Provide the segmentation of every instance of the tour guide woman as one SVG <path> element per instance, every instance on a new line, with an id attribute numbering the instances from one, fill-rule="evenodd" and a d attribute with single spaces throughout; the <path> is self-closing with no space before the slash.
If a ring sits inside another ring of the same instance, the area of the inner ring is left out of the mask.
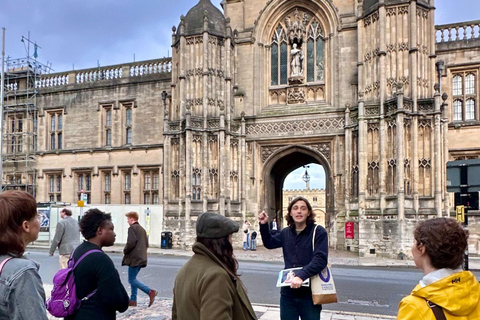
<path id="1" fill-rule="evenodd" d="M 414 232 L 414 243 L 412 247 L 412 252 L 415 263 L 418 268 L 422 269 L 425 275 L 420 282 L 413 290 L 410 295 L 401 300 L 397 320 L 429 320 L 442 319 L 435 316 L 435 312 L 443 314 L 447 320 L 459 319 L 464 320 L 480 319 L 480 284 L 472 273 L 468 271 L 462 271 L 461 267 L 465 250 L 467 246 L 468 231 L 464 230 L 455 220 L 448 218 L 437 218 L 421 221 Z"/>
<path id="2" fill-rule="evenodd" d="M 314 215 L 310 204 L 307 199 L 301 197 L 297 197 L 288 205 L 288 213 L 286 216 L 288 227 L 271 235 L 267 222 L 268 218 L 264 211 L 259 215 L 261 237 L 265 247 L 270 249 L 282 247 L 285 265 L 285 269 L 298 267 L 302 267 L 300 271 L 295 271 L 295 276 L 290 285 L 281 288 L 280 307 L 281 320 L 298 320 L 299 318 L 303 320 L 319 320 L 322 306 L 313 304 L 312 296 L 310 287 L 302 286 L 303 281 L 319 273 L 327 266 L 328 254 L 328 239 L 326 231 L 322 226 L 316 226 L 314 252 L 312 246 L 312 239 L 315 225 Z"/>
<path id="3" fill-rule="evenodd" d="M 232 239 L 232 233 L 239 231 L 239 225 L 232 220 L 216 213 L 203 213 L 198 217 L 196 227 L 197 241 L 192 248 L 194 255 L 179 271 L 175 281 L 172 314 L 172 320 L 202 320 L 206 319 L 219 320 L 253 320 L 257 319 L 239 276 L 237 272 L 238 264 L 233 254 Z"/>

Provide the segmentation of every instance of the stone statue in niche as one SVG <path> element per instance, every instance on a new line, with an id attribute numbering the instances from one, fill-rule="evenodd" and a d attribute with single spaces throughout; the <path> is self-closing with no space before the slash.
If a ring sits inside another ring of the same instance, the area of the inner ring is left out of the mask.
<path id="1" fill-rule="evenodd" d="M 291 51 L 291 69 L 290 76 L 293 77 L 297 77 L 302 75 L 303 73 L 303 60 L 304 58 L 303 53 L 301 49 L 297 48 L 297 43 L 293 43 Z"/>

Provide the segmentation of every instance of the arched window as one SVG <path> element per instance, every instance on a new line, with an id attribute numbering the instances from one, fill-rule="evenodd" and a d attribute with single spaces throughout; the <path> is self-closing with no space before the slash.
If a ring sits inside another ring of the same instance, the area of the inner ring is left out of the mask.
<path id="1" fill-rule="evenodd" d="M 458 75 L 453 77 L 453 96 L 462 95 L 462 77 Z"/>
<path id="2" fill-rule="evenodd" d="M 284 28 L 280 24 L 276 29 L 272 38 L 271 51 L 271 85 L 280 85 L 287 84 L 288 61 L 287 44 L 286 33 Z"/>
<path id="3" fill-rule="evenodd" d="M 463 119 L 462 114 L 463 104 L 461 100 L 455 100 L 453 104 L 453 121 L 462 121 Z"/>
<path id="4" fill-rule="evenodd" d="M 475 76 L 472 74 L 468 74 L 465 79 L 465 94 L 469 95 L 470 94 L 475 94 Z"/>
<path id="5" fill-rule="evenodd" d="M 309 25 L 308 29 L 307 48 L 307 72 L 306 76 L 307 82 L 323 81 L 325 72 L 324 67 L 324 37 L 322 29 L 316 20 L 312 20 L 314 21 Z"/>
<path id="6" fill-rule="evenodd" d="M 469 99 L 466 101 L 465 114 L 465 120 L 474 120 L 475 118 L 475 100 L 473 99 Z"/>

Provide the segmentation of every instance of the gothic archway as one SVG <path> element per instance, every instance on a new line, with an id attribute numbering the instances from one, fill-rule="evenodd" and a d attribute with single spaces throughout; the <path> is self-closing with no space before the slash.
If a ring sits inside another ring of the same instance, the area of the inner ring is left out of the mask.
<path id="1" fill-rule="evenodd" d="M 326 197 L 325 201 L 326 207 L 325 224 L 329 227 L 334 211 L 334 198 L 332 174 L 330 165 L 326 158 L 320 153 L 306 147 L 305 146 L 289 146 L 278 150 L 267 159 L 263 168 L 263 196 L 261 200 L 260 207 L 266 211 L 270 218 L 274 217 L 277 211 L 282 209 L 282 192 L 284 180 L 290 172 L 297 168 L 312 163 L 320 164 L 324 168 L 326 183 Z"/>

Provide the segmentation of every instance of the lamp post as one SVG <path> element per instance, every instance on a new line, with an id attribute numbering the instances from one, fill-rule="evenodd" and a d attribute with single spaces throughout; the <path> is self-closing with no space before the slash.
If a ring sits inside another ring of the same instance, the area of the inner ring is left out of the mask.
<path id="1" fill-rule="evenodd" d="M 309 176 L 307 169 L 310 167 L 307 165 L 302 166 L 305 168 L 305 173 L 302 177 L 303 181 L 304 180 L 306 184 L 306 189 L 309 190 L 310 188 L 309 184 L 310 178 L 310 174 Z"/>

